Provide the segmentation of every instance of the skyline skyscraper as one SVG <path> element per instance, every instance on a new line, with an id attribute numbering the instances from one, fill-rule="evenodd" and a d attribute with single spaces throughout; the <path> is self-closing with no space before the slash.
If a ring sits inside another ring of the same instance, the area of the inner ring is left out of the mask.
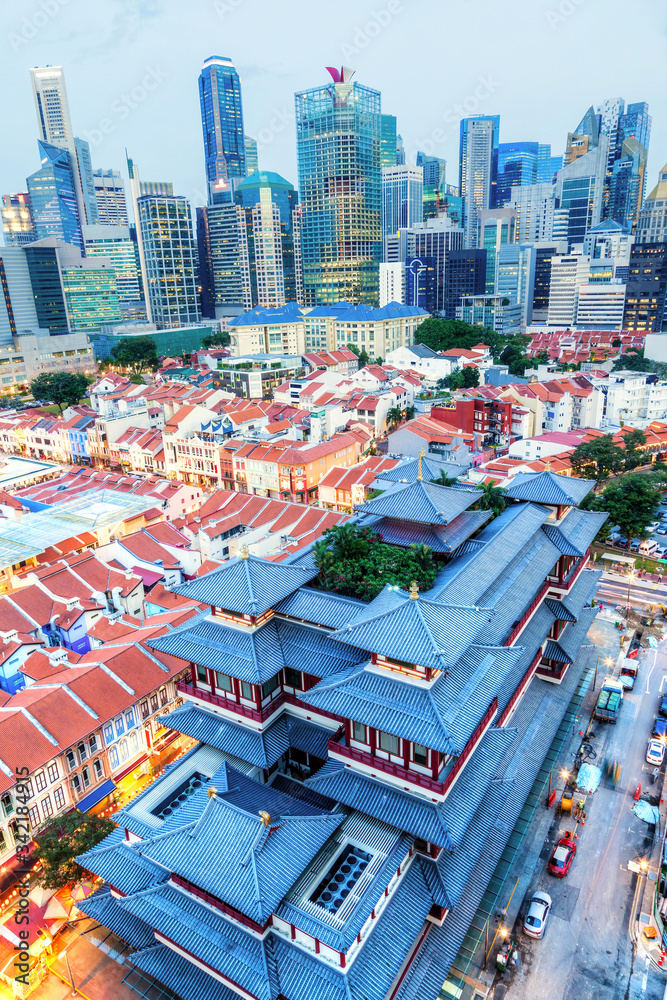
<path id="1" fill-rule="evenodd" d="M 480 115 L 462 119 L 460 125 L 459 182 L 459 193 L 463 200 L 463 225 L 465 236 L 465 244 L 468 249 L 478 247 L 479 212 L 484 209 L 494 208 L 496 204 L 496 191 L 500 119 L 498 115 L 492 116 Z"/>
<path id="2" fill-rule="evenodd" d="M 213 204 L 217 196 L 224 194 L 229 181 L 246 177 L 247 170 L 241 87 L 240 79 L 231 59 L 227 57 L 211 56 L 205 60 L 199 78 L 199 93 L 205 155 L 205 167 L 209 204 Z"/>
<path id="3" fill-rule="evenodd" d="M 550 144 L 531 142 L 511 142 L 498 145 L 498 165 L 496 199 L 496 207 L 502 207 L 510 203 L 512 187 L 546 183 L 552 183 L 556 173 L 562 166 L 562 157 L 552 156 Z"/>
<path id="4" fill-rule="evenodd" d="M 39 144 L 42 166 L 27 178 L 27 184 L 36 238 L 41 239 L 53 236 L 77 247 L 82 251 L 83 245 L 80 214 L 75 182 L 75 172 L 72 165 L 72 156 L 66 148 L 58 147 L 40 139 Z"/>
<path id="5" fill-rule="evenodd" d="M 278 307 L 296 299 L 296 286 L 293 229 L 293 216 L 298 197 L 293 185 L 275 172 L 256 172 L 239 184 L 236 197 L 246 215 L 247 245 L 249 266 L 248 273 L 252 306 Z"/>
<path id="6" fill-rule="evenodd" d="M 99 225 L 108 225 L 129 226 L 127 206 L 123 179 L 119 171 L 98 169 L 93 171 L 93 180 L 97 204 L 99 221 Z"/>
<path id="7" fill-rule="evenodd" d="M 600 134 L 596 145 L 592 146 L 588 152 L 573 159 L 558 172 L 555 193 L 559 208 L 568 210 L 567 238 L 569 247 L 582 242 L 588 230 L 599 223 L 603 217 L 605 186 L 608 146 L 607 136 Z"/>
<path id="8" fill-rule="evenodd" d="M 13 245 L 24 246 L 37 239 L 32 216 L 29 192 L 2 195 L 2 220 L 4 237 L 6 245 Z"/>
<path id="9" fill-rule="evenodd" d="M 415 224 L 423 221 L 423 170 L 421 166 L 397 165 L 382 169 L 382 232 L 383 238 L 397 233 L 399 229 L 411 228 Z"/>
<path id="10" fill-rule="evenodd" d="M 298 170 L 301 211 L 301 251 L 303 263 L 305 305 L 312 306 L 346 301 L 374 306 L 378 304 L 378 278 L 382 247 L 381 231 L 382 189 L 380 157 L 381 143 L 381 96 L 378 91 L 351 81 L 352 70 L 332 73 L 333 83 L 298 92 L 295 96 Z"/>
<path id="11" fill-rule="evenodd" d="M 185 198 L 173 195 L 142 195 L 137 200 L 137 227 L 144 253 L 146 276 L 144 287 L 153 322 L 162 330 L 200 322 L 201 316 L 197 283 L 197 252 L 193 235 L 190 204 Z"/>

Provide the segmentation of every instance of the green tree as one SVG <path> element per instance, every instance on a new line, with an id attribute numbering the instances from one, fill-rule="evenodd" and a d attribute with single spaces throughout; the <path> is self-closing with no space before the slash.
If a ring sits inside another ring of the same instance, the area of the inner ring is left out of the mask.
<path id="1" fill-rule="evenodd" d="M 615 360 L 612 371 L 627 370 L 641 372 L 654 373 L 661 379 L 667 378 L 667 363 L 654 361 L 644 357 L 644 348 L 637 351 L 632 351 L 626 354 L 623 354 Z"/>
<path id="2" fill-rule="evenodd" d="M 589 494 L 582 505 L 589 509 L 609 512 L 609 524 L 618 526 L 628 540 L 628 547 L 633 537 L 646 538 L 648 525 L 654 520 L 662 496 L 651 477 L 637 474 L 625 476 L 607 485 L 602 494 L 595 495 Z"/>
<path id="3" fill-rule="evenodd" d="M 74 811 L 57 818 L 35 836 L 37 846 L 36 857 L 41 861 L 42 867 L 40 882 L 45 888 L 58 890 L 77 881 L 85 875 L 85 870 L 77 863 L 76 858 L 94 847 L 116 828 L 112 820 L 99 816 Z"/>
<path id="4" fill-rule="evenodd" d="M 415 335 L 415 343 L 421 343 L 436 351 L 444 351 L 454 348 L 469 349 L 479 343 L 485 343 L 491 350 L 494 358 L 498 358 L 507 341 L 507 337 L 503 337 L 491 328 L 472 325 L 459 320 L 445 320 L 434 317 L 430 317 L 417 328 Z"/>
<path id="5" fill-rule="evenodd" d="M 457 477 L 449 475 L 443 470 L 441 470 L 436 478 L 431 479 L 431 482 L 438 485 L 449 487 L 453 487 L 457 485 L 458 481 Z"/>
<path id="6" fill-rule="evenodd" d="M 467 366 L 462 369 L 463 379 L 463 388 L 470 388 L 479 386 L 480 382 L 480 374 L 479 369 L 475 366 Z"/>
<path id="7" fill-rule="evenodd" d="M 135 371 L 142 371 L 149 369 L 154 371 L 158 365 L 158 356 L 155 342 L 151 336 L 139 336 L 137 337 L 124 337 L 111 349 L 111 354 L 115 361 L 122 367 L 129 368 Z"/>
<path id="8" fill-rule="evenodd" d="M 85 395 L 90 381 L 84 374 L 60 371 L 49 373 L 43 372 L 30 382 L 30 391 L 35 399 L 44 399 L 58 406 L 60 413 L 68 406 L 77 404 Z"/>
<path id="9" fill-rule="evenodd" d="M 202 338 L 201 341 L 201 348 L 204 349 L 219 348 L 228 346 L 231 341 L 230 335 L 225 332 L 216 332 Z"/>
<path id="10" fill-rule="evenodd" d="M 534 366 L 534 360 L 526 354 L 526 350 L 532 339 L 526 335 L 516 334 L 510 341 L 503 351 L 500 357 L 501 362 L 507 365 L 510 374 L 522 377 L 526 369 Z"/>
<path id="11" fill-rule="evenodd" d="M 415 415 L 415 409 L 414 405 L 410 405 L 405 408 L 404 412 L 404 416 L 406 420 L 412 420 Z"/>
<path id="12" fill-rule="evenodd" d="M 625 466 L 625 452 L 614 443 L 612 435 L 604 435 L 590 441 L 581 443 L 573 452 L 571 458 L 571 464 L 577 475 L 583 478 L 594 479 L 598 485 L 606 479 L 613 473 L 617 473 L 623 470 Z"/>
<path id="13" fill-rule="evenodd" d="M 386 419 L 389 427 L 395 428 L 400 424 L 403 417 L 403 412 L 400 406 L 393 406 L 388 410 Z"/>
<path id="14" fill-rule="evenodd" d="M 479 510 L 491 510 L 494 518 L 503 512 L 507 505 L 505 490 L 497 486 L 492 481 L 487 481 L 481 486 L 482 495 L 474 505 L 474 509 Z"/>
<path id="15" fill-rule="evenodd" d="M 386 584 L 407 591 L 412 581 L 416 581 L 420 589 L 429 589 L 434 582 L 436 569 L 431 549 L 422 545 L 402 548 L 384 543 L 380 534 L 349 522 L 327 530 L 320 541 L 316 543 L 313 552 L 315 564 L 319 570 L 319 574 L 313 586 L 369 601 L 379 594 Z"/>
<path id="16" fill-rule="evenodd" d="M 634 469 L 646 462 L 646 456 L 643 450 L 646 444 L 646 437 L 644 433 L 641 429 L 633 429 L 624 436 L 623 440 L 625 447 L 625 469 L 629 471 Z"/>

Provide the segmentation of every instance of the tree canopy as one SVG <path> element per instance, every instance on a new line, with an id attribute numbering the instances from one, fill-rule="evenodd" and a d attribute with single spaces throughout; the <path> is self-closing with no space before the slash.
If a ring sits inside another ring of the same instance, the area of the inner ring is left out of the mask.
<path id="1" fill-rule="evenodd" d="M 446 320 L 435 317 L 428 317 L 417 329 L 415 335 L 415 343 L 421 343 L 435 351 L 444 351 L 454 348 L 469 349 L 482 342 L 491 349 L 494 357 L 499 356 L 506 342 L 504 338 L 491 328 L 472 325 L 460 320 Z"/>
<path id="2" fill-rule="evenodd" d="M 527 356 L 526 350 L 532 339 L 526 335 L 520 334 L 516 334 L 511 339 L 500 355 L 500 361 L 508 366 L 509 373 L 521 377 L 523 376 L 526 368 L 533 367 L 537 360 Z"/>
<path id="3" fill-rule="evenodd" d="M 578 476 L 589 479 L 595 479 L 598 484 L 607 479 L 610 474 L 621 472 L 625 467 L 626 456 L 624 450 L 614 443 L 612 435 L 608 434 L 578 445 L 572 454 L 571 459 L 572 466 Z"/>
<path id="4" fill-rule="evenodd" d="M 489 481 L 481 485 L 482 495 L 475 504 L 473 509 L 480 510 L 492 510 L 494 518 L 503 512 L 507 505 L 505 490 L 497 486 L 493 482 Z"/>
<path id="5" fill-rule="evenodd" d="M 416 581 L 420 590 L 430 589 L 435 578 L 436 568 L 431 548 L 423 545 L 402 548 L 384 543 L 381 535 L 368 528 L 364 528 L 348 523 L 328 529 L 314 547 L 314 561 L 320 572 L 313 585 L 319 588 L 368 601 L 376 597 L 387 584 L 405 590 L 409 589 L 411 582 Z"/>
<path id="6" fill-rule="evenodd" d="M 625 476 L 607 485 L 602 494 L 588 494 L 581 506 L 587 509 L 609 512 L 609 526 L 617 525 L 630 542 L 633 537 L 642 538 L 646 536 L 648 526 L 654 519 L 660 503 L 661 495 L 659 486 L 654 477 L 635 474 Z"/>
<path id="7" fill-rule="evenodd" d="M 460 389 L 476 387 L 480 384 L 480 374 L 479 369 L 475 366 L 469 366 L 454 371 L 444 380 L 446 385 L 452 389 Z"/>
<path id="8" fill-rule="evenodd" d="M 151 336 L 139 336 L 137 337 L 123 337 L 111 350 L 111 356 L 120 366 L 137 371 L 143 371 L 147 369 L 155 370 L 158 365 L 158 356 L 155 342 Z"/>
<path id="9" fill-rule="evenodd" d="M 225 332 L 215 332 L 210 335 L 204 336 L 201 340 L 201 349 L 209 349 L 219 347 L 227 347 L 231 341 L 230 335 Z"/>
<path id="10" fill-rule="evenodd" d="M 642 349 L 625 354 L 623 354 L 614 361 L 613 371 L 626 370 L 640 372 L 654 373 L 661 379 L 667 378 L 667 363 L 655 361 L 644 357 L 644 349 Z"/>
<path id="11" fill-rule="evenodd" d="M 75 861 L 76 857 L 93 848 L 116 828 L 113 821 L 104 817 L 73 811 L 57 818 L 36 835 L 35 839 L 37 844 L 36 856 L 42 863 L 41 883 L 45 888 L 58 890 L 80 879 L 85 875 L 85 870 Z"/>
<path id="12" fill-rule="evenodd" d="M 646 444 L 646 437 L 644 433 L 641 429 L 633 429 L 624 436 L 625 454 L 625 469 L 629 471 L 634 469 L 646 462 L 646 455 L 642 449 Z"/>
<path id="13" fill-rule="evenodd" d="M 47 400 L 51 403 L 57 405 L 61 413 L 68 406 L 77 404 L 85 395 L 90 381 L 84 374 L 64 371 L 57 371 L 52 373 L 43 372 L 30 382 L 30 391 L 35 399 Z"/>

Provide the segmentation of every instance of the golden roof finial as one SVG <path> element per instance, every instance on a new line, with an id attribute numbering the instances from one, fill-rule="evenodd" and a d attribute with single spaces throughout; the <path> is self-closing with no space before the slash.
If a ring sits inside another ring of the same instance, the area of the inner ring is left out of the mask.
<path id="1" fill-rule="evenodd" d="M 545 466 L 545 471 L 547 471 L 547 472 L 551 471 L 551 463 L 550 458 L 547 458 Z"/>
<path id="2" fill-rule="evenodd" d="M 409 594 L 411 600 L 415 600 L 419 598 L 419 594 L 418 585 L 416 581 L 412 581 L 410 587 L 410 596 Z"/>
<path id="3" fill-rule="evenodd" d="M 240 557 L 243 559 L 248 559 L 249 557 L 249 553 L 247 544 L 244 544 L 241 548 L 240 553 Z"/>
<path id="4" fill-rule="evenodd" d="M 214 799 L 218 798 L 217 797 L 217 790 L 215 786 L 210 786 L 207 793 L 209 798 Z"/>
<path id="5" fill-rule="evenodd" d="M 422 473 L 422 459 L 425 457 L 426 453 L 424 448 L 422 448 L 419 454 L 418 469 L 418 473 L 417 480 L 421 482 L 423 478 Z"/>
<path id="6" fill-rule="evenodd" d="M 265 827 L 269 827 L 271 822 L 270 818 L 270 814 L 264 810 L 260 810 L 259 815 Z"/>

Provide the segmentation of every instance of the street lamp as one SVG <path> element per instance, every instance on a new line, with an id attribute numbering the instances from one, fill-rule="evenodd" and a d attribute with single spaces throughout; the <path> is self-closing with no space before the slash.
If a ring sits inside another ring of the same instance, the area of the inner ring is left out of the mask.
<path id="1" fill-rule="evenodd" d="M 66 948 L 61 954 L 60 957 L 65 959 L 66 964 L 69 978 L 72 989 L 71 996 L 75 998 L 78 994 L 74 984 L 73 977 Z"/>
<path id="2" fill-rule="evenodd" d="M 630 602 L 630 591 L 631 585 L 635 578 L 634 572 L 633 574 L 632 571 L 629 575 L 628 588 L 627 603 L 629 606 Z"/>

